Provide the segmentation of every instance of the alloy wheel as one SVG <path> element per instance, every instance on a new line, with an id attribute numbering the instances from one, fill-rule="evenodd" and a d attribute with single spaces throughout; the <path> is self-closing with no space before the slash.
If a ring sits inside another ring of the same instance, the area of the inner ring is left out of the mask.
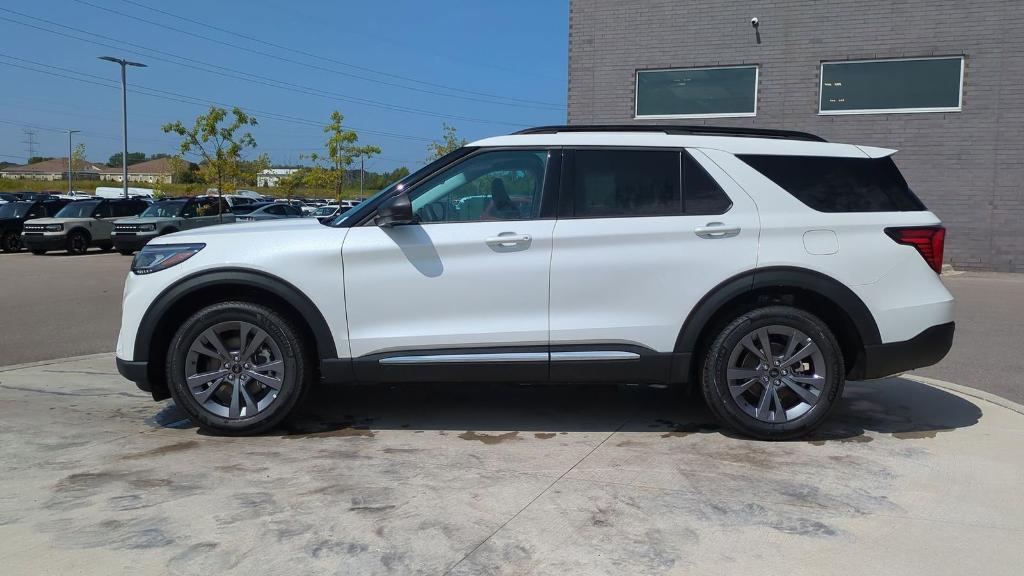
<path id="1" fill-rule="evenodd" d="M 202 408 L 220 417 L 234 419 L 250 418 L 266 409 L 276 400 L 285 379 L 285 366 L 280 347 L 265 330 L 247 322 L 221 322 L 202 332 L 191 344 L 185 358 L 185 380 L 187 389 Z"/>
<path id="2" fill-rule="evenodd" d="M 737 405 L 750 416 L 765 423 L 785 423 L 804 415 L 819 402 L 829 376 L 823 354 L 812 338 L 797 329 L 781 325 L 771 325 L 752 330 L 741 339 L 732 350 L 727 365 L 727 378 L 729 390 Z"/>
<path id="3" fill-rule="evenodd" d="M 13 233 L 8 233 L 3 236 L 3 251 L 10 252 L 16 252 L 20 250 L 20 241 L 17 235 Z"/>

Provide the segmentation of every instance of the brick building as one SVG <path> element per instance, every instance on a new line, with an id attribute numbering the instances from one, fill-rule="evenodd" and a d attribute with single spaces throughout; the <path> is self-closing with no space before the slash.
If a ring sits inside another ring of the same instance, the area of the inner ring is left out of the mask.
<path id="1" fill-rule="evenodd" d="M 638 0 L 570 0 L 568 121 L 572 123 L 668 123 L 754 126 L 811 131 L 831 140 L 900 149 L 895 160 L 920 198 L 944 220 L 948 229 L 946 261 L 959 268 L 1024 272 L 1024 36 L 1018 29 L 1024 18 L 1024 2 L 1017 0 L 928 1 L 854 0 Z"/>

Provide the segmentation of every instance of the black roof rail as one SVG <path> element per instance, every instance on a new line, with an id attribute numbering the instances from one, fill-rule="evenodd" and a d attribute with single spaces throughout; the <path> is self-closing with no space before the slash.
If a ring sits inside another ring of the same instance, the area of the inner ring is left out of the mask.
<path id="1" fill-rule="evenodd" d="M 823 142 L 828 142 L 823 138 L 811 133 L 787 130 L 758 128 L 690 125 L 632 125 L 610 124 L 604 125 L 557 125 L 529 128 L 513 133 L 518 135 L 533 134 L 551 134 L 563 132 L 658 132 L 675 135 L 706 135 L 744 137 L 771 138 Z"/>

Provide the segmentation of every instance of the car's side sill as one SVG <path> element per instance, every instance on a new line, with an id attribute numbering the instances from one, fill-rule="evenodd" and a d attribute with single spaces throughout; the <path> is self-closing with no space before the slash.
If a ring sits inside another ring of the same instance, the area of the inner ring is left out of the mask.
<path id="1" fill-rule="evenodd" d="M 529 352 L 527 353 L 483 353 L 451 354 L 430 354 L 403 356 L 393 356 L 381 358 L 377 361 L 382 365 L 434 364 L 496 363 L 541 362 L 548 362 L 548 354 L 544 352 Z"/>

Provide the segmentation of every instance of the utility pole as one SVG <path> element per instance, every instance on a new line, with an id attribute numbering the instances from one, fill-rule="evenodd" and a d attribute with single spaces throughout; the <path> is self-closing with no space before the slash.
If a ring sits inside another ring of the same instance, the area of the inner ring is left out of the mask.
<path id="1" fill-rule="evenodd" d="M 24 133 L 27 139 L 21 142 L 27 145 L 28 156 L 28 160 L 36 156 L 36 145 L 35 140 L 36 132 L 31 129 L 23 129 L 23 133 Z"/>
<path id="2" fill-rule="evenodd" d="M 99 59 L 116 63 L 120 65 L 121 69 L 122 103 L 123 148 L 122 163 L 122 172 L 124 199 L 128 199 L 128 185 L 127 156 L 128 152 L 127 137 L 126 70 L 126 66 L 145 67 L 147 66 L 141 63 L 133 62 L 109 56 L 100 56 Z"/>
<path id="3" fill-rule="evenodd" d="M 363 192 L 364 172 L 365 174 L 364 165 L 364 157 L 360 156 L 360 186 L 358 200 L 362 201 L 363 196 Z"/>
<path id="4" fill-rule="evenodd" d="M 73 163 L 72 140 L 72 134 L 81 132 L 78 130 L 72 130 L 68 129 L 68 150 L 69 154 L 68 159 L 68 193 L 70 197 L 73 193 Z"/>

